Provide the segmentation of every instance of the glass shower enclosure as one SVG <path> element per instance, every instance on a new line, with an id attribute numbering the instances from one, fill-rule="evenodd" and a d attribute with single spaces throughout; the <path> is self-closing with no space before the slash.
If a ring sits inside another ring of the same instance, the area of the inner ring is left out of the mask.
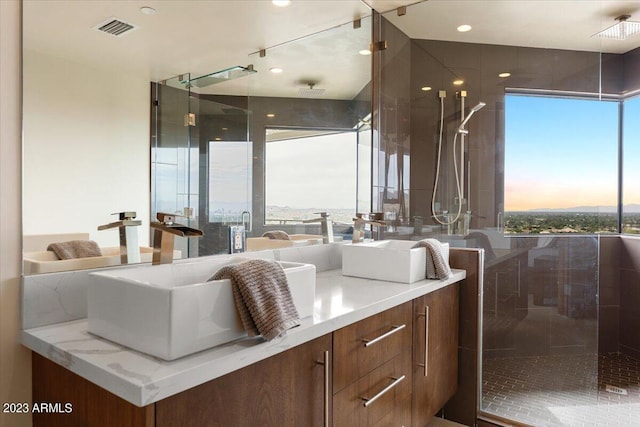
<path id="1" fill-rule="evenodd" d="M 154 220 L 157 213 L 162 212 L 179 215 L 178 222 L 203 231 L 204 237 L 197 239 L 176 238 L 175 249 L 180 251 L 183 258 L 225 253 L 229 253 L 229 225 L 243 224 L 243 218 L 248 227 L 247 213 L 251 213 L 252 155 L 252 144 L 248 137 L 250 119 L 246 96 L 219 96 L 203 88 L 214 83 L 223 84 L 226 80 L 216 76 L 226 73 L 228 78 L 234 78 L 233 69 L 193 79 L 188 73 L 152 85 L 151 201 L 151 215 Z"/>

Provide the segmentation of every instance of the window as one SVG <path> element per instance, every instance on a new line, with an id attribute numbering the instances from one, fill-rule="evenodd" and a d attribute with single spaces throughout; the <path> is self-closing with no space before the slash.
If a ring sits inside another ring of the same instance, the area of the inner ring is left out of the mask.
<path id="1" fill-rule="evenodd" d="M 640 169 L 638 165 L 640 162 L 640 131 L 638 128 L 637 118 L 640 117 L 640 97 L 636 97 L 624 101 L 623 107 L 624 117 L 623 139 L 624 137 L 623 154 L 623 201 L 622 232 L 630 234 L 640 234 Z"/>
<path id="2" fill-rule="evenodd" d="M 590 233 L 617 232 L 618 178 L 618 138 L 619 102 L 585 99 L 509 94 L 506 97 L 505 128 L 505 232 L 510 233 Z"/>
<path id="3" fill-rule="evenodd" d="M 242 211 L 251 211 L 252 189 L 252 143 L 245 141 L 209 141 L 209 159 L 208 214 L 209 222 L 226 223 L 236 224 L 242 221 Z"/>
<path id="4" fill-rule="evenodd" d="M 303 220 L 317 217 L 314 212 L 327 211 L 335 222 L 351 222 L 356 209 L 357 198 L 358 156 L 358 130 L 297 129 L 269 128 L 266 132 L 265 171 L 265 224 L 301 223 Z M 360 152 L 364 153 L 368 150 L 363 148 Z"/>

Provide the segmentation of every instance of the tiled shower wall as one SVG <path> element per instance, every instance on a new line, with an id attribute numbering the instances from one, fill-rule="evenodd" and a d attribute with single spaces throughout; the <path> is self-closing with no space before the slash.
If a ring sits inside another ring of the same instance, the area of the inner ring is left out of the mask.
<path id="1" fill-rule="evenodd" d="M 636 358 L 640 358 L 640 335 L 637 330 L 640 323 L 640 237 L 626 236 L 610 236 L 601 238 L 600 255 L 599 294 L 599 352 L 603 353 L 620 351 Z"/>
<path id="2" fill-rule="evenodd" d="M 598 349 L 600 353 L 616 352 L 620 350 L 620 279 L 621 275 L 620 264 L 621 256 L 623 252 L 623 245 L 620 236 L 603 236 L 600 240 L 599 281 L 599 289 L 598 334 Z"/>
<path id="3" fill-rule="evenodd" d="M 430 214 L 430 203 L 434 180 L 439 134 L 440 107 L 439 92 L 446 91 L 445 106 L 441 182 L 437 199 L 452 211 L 456 194 L 451 163 L 453 139 L 460 119 L 460 100 L 455 94 L 466 90 L 465 107 L 466 112 L 480 101 L 488 104 L 468 122 L 469 135 L 466 140 L 467 152 L 465 179 L 470 189 L 472 219 L 471 228 L 496 227 L 498 214 L 504 210 L 505 93 L 508 88 L 598 93 L 601 80 L 604 93 L 618 93 L 622 90 L 623 74 L 623 55 L 602 55 L 602 77 L 600 71 L 601 54 L 593 52 L 587 52 L 413 39 L 411 43 L 411 163 L 412 167 L 411 186 L 411 214 L 428 218 Z M 510 78 L 500 78 L 498 74 L 505 71 L 514 72 Z M 460 86 L 452 85 L 457 78 L 465 83 Z M 420 89 L 428 85 L 433 89 L 427 93 Z"/>
<path id="4" fill-rule="evenodd" d="M 620 351 L 631 355 L 640 359 L 640 334 L 637 329 L 640 324 L 640 238 L 627 236 L 621 238 L 622 246 L 621 244 L 620 268 L 619 272 L 620 276 L 620 292 L 619 296 L 620 304 L 620 315 L 619 319 L 620 325 L 619 331 L 620 347 Z M 602 334 L 608 331 L 601 331 Z"/>

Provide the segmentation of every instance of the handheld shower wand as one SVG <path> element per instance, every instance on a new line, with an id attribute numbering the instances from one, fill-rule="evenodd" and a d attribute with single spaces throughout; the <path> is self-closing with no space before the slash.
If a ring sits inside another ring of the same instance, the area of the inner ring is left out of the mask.
<path id="1" fill-rule="evenodd" d="M 459 127 L 458 126 L 457 132 L 463 134 L 468 134 L 468 130 L 464 129 L 464 127 L 473 115 L 473 114 L 481 109 L 487 105 L 483 102 L 479 102 L 476 106 L 471 109 L 468 115 L 463 121 Z"/>
<path id="2" fill-rule="evenodd" d="M 439 224 L 448 226 L 457 222 L 461 215 L 462 211 L 462 204 L 463 192 L 461 182 L 464 177 L 459 176 L 456 152 L 457 138 L 459 134 L 463 135 L 467 135 L 469 131 L 463 128 L 468 122 L 473 114 L 486 106 L 486 103 L 480 102 L 470 110 L 469 114 L 461 123 L 454 135 L 453 144 L 453 156 L 454 174 L 456 182 L 456 188 L 459 200 L 457 214 L 452 218 L 448 218 L 443 215 L 442 221 L 436 212 L 436 206 L 435 202 L 437 193 L 440 169 L 441 153 L 443 138 L 444 116 L 444 96 L 440 96 L 440 132 L 439 136 L 436 175 L 434 183 L 434 188 L 432 193 L 431 208 L 433 217 Z"/>

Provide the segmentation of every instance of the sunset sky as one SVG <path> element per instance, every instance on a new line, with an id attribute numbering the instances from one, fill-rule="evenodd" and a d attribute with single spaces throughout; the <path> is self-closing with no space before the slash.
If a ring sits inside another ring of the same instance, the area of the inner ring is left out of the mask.
<path id="1" fill-rule="evenodd" d="M 586 100 L 509 95 L 506 99 L 505 162 L 505 211 L 518 211 L 545 208 L 566 208 L 580 206 L 613 206 L 617 205 L 618 119 L 618 103 Z M 629 199 L 624 203 L 638 202 L 637 191 L 628 188 Z M 636 148 L 627 151 L 627 158 L 640 159 L 640 150 Z M 630 129 L 626 136 L 631 137 L 633 133 Z M 633 127 L 631 120 L 627 120 L 629 127 Z M 634 103 L 633 107 L 637 113 L 639 109 Z"/>

